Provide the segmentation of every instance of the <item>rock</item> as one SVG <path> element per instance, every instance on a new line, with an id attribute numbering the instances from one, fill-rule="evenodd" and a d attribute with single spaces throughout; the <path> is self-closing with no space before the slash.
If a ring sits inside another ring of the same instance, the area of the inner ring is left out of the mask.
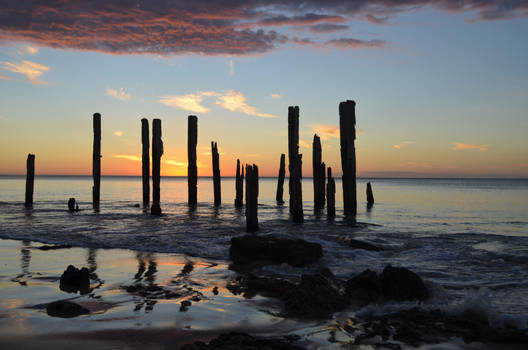
<path id="1" fill-rule="evenodd" d="M 346 286 L 346 294 L 361 305 L 364 305 L 369 303 L 375 301 L 383 296 L 383 285 L 381 280 L 375 271 L 368 269 L 351 279 L 347 281 Z"/>
<path id="2" fill-rule="evenodd" d="M 188 309 L 192 304 L 192 302 L 187 300 L 185 300 L 181 302 L 181 306 L 179 310 L 181 312 L 186 312 Z"/>
<path id="3" fill-rule="evenodd" d="M 231 239 L 230 258 L 235 264 L 264 263 L 275 264 L 280 264 L 285 262 L 296 267 L 300 267 L 314 262 L 322 257 L 322 248 L 320 244 L 308 242 L 301 239 L 280 239 L 269 236 L 246 235 L 241 237 L 235 237 Z"/>
<path id="4" fill-rule="evenodd" d="M 345 238 L 344 240 L 349 246 L 353 248 L 366 250 L 371 251 L 381 251 L 382 249 L 370 243 L 362 241 L 349 238 Z"/>
<path id="5" fill-rule="evenodd" d="M 61 300 L 62 301 L 57 301 L 47 304 L 46 311 L 48 315 L 53 317 L 70 318 L 79 316 L 84 314 L 88 314 L 91 312 L 84 307 L 71 301 Z"/>
<path id="6" fill-rule="evenodd" d="M 424 300 L 428 298 L 428 291 L 424 284 L 422 279 L 415 273 L 403 267 L 392 267 L 391 265 L 387 265 L 384 269 L 381 275 L 381 279 L 383 284 L 383 296 L 388 299 L 401 301 L 408 300 Z"/>
<path id="7" fill-rule="evenodd" d="M 295 337 L 292 337 L 280 339 L 274 338 L 267 338 L 255 337 L 245 333 L 232 332 L 219 335 L 218 337 L 211 340 L 208 344 L 201 342 L 197 342 L 185 345 L 180 350 L 214 350 L 218 349 L 241 350 L 245 349 L 258 350 L 302 350 L 303 348 L 292 343 L 299 338 Z"/>
<path id="8" fill-rule="evenodd" d="M 85 266 L 80 270 L 73 266 L 74 265 L 69 265 L 62 275 L 60 279 L 60 289 L 67 292 L 74 293 L 78 291 L 82 294 L 87 294 L 90 290 L 89 270 Z"/>
<path id="9" fill-rule="evenodd" d="M 75 210 L 75 206 L 76 202 L 75 198 L 69 198 L 68 203 L 68 209 L 70 212 L 74 212 Z"/>
<path id="10" fill-rule="evenodd" d="M 64 249 L 73 247 L 70 245 L 42 245 L 44 246 L 36 247 L 34 248 L 36 249 L 46 251 L 51 250 Z"/>
<path id="11" fill-rule="evenodd" d="M 300 284 L 284 290 L 284 296 L 285 310 L 288 315 L 304 318 L 325 318 L 330 317 L 333 313 L 342 309 L 348 305 L 348 300 L 345 294 L 341 281 L 335 278 L 333 274 L 328 269 L 324 269 L 315 274 L 304 274 L 302 275 Z"/>
<path id="12" fill-rule="evenodd" d="M 425 300 L 428 296 L 428 291 L 424 284 L 422 279 L 415 273 L 403 267 L 393 267 L 388 264 L 380 275 L 375 272 L 368 269 L 356 276 L 346 282 L 346 294 L 355 301 L 363 305 L 381 298 L 400 301 L 409 300 Z"/>

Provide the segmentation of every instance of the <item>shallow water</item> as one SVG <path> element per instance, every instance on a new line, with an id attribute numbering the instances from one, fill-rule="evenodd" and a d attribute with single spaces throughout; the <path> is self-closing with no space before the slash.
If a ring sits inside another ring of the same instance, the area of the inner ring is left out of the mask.
<path id="1" fill-rule="evenodd" d="M 301 269 L 284 266 L 268 266 L 268 270 L 283 275 L 299 276 L 303 272 L 327 265 L 338 277 L 349 278 L 367 268 L 380 270 L 388 263 L 409 268 L 423 276 L 436 296 L 428 303 L 454 308 L 480 301 L 499 327 L 506 320 L 513 320 L 516 326 L 526 328 L 528 317 L 528 180 L 440 179 L 371 179 L 376 203 L 371 210 L 367 210 L 365 200 L 366 179 L 358 180 L 358 214 L 355 221 L 342 219 L 341 184 L 336 181 L 337 219 L 329 223 L 323 213 L 313 213 L 312 179 L 303 179 L 305 223 L 299 226 L 288 221 L 288 207 L 275 204 L 276 179 L 260 179 L 259 211 L 260 233 L 299 237 L 323 244 L 324 258 L 318 264 Z M 227 263 L 230 238 L 244 233 L 245 223 L 243 211 L 234 208 L 234 178 L 224 178 L 222 182 L 223 205 L 216 210 L 212 205 L 212 180 L 200 177 L 198 185 L 198 209 L 192 213 L 186 205 L 187 187 L 186 178 L 162 178 L 161 198 L 164 217 L 152 217 L 136 206 L 141 200 L 141 179 L 134 177 L 103 177 L 101 211 L 95 214 L 91 208 L 91 179 L 87 177 L 37 177 L 35 184 L 35 205 L 31 211 L 23 207 L 25 178 L 2 176 L 0 180 L 0 237 L 94 248 L 121 248 L 147 252 L 175 253 Z M 385 249 L 380 252 L 368 252 L 348 247 L 342 237 L 350 237 L 369 241 Z M 68 197 L 76 197 L 82 211 L 74 214 L 66 212 Z"/>

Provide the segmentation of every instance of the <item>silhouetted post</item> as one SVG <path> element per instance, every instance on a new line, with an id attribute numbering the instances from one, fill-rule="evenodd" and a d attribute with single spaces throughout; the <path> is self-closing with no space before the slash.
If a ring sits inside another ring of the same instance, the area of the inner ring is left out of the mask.
<path id="1" fill-rule="evenodd" d="M 325 204 L 325 165 L 322 161 L 322 151 L 321 144 L 319 136 L 315 133 L 313 141 L 313 175 L 314 197 L 314 207 L 316 210 L 324 208 Z"/>
<path id="2" fill-rule="evenodd" d="M 355 101 L 348 100 L 339 104 L 340 124 L 340 135 L 341 157 L 342 170 L 343 200 L 344 211 L 345 215 L 356 215 L 357 211 L 356 178 L 356 167 L 355 144 L 354 146 L 356 132 L 355 127 L 356 120 L 355 115 Z"/>
<path id="3" fill-rule="evenodd" d="M 217 145 L 217 143 L 212 141 L 211 143 L 212 155 L 213 176 L 214 202 L 214 206 L 217 207 L 221 205 L 221 180 L 219 164 L 219 155 Z"/>
<path id="4" fill-rule="evenodd" d="M 33 204 L 34 182 L 34 175 L 35 155 L 33 154 L 28 154 L 27 159 L 26 166 L 27 170 L 26 175 L 26 179 L 25 202 L 25 206 L 29 208 L 31 208 Z"/>
<path id="5" fill-rule="evenodd" d="M 276 197 L 276 201 L 278 205 L 280 205 L 284 204 L 283 195 L 283 189 L 285 174 L 285 154 L 281 154 L 280 160 L 280 164 L 278 178 Z"/>
<path id="6" fill-rule="evenodd" d="M 302 186 L 301 182 L 302 174 L 302 155 L 298 153 L 299 145 L 299 106 L 289 107 L 288 112 L 288 139 L 289 161 L 289 175 L 290 213 L 294 222 L 299 223 L 303 223 L 302 192 Z"/>
<path id="7" fill-rule="evenodd" d="M 257 213 L 258 201 L 258 167 L 255 165 L 246 165 L 246 232 L 254 232 L 258 230 L 258 217 Z"/>
<path id="8" fill-rule="evenodd" d="M 74 212 L 75 210 L 75 206 L 76 202 L 75 198 L 69 198 L 68 203 L 68 208 L 69 212 Z"/>
<path id="9" fill-rule="evenodd" d="M 373 206 L 374 202 L 374 198 L 372 189 L 370 181 L 369 183 L 368 181 L 366 190 L 367 200 L 367 205 L 369 208 Z"/>
<path id="10" fill-rule="evenodd" d="M 160 169 L 161 157 L 163 154 L 163 143 L 161 138 L 162 134 L 161 129 L 161 119 L 154 119 L 153 122 L 152 145 L 152 161 L 153 159 L 152 170 L 153 196 L 151 211 L 151 215 L 161 215 L 162 212 L 160 206 Z"/>
<path id="11" fill-rule="evenodd" d="M 93 182 L 94 182 L 92 190 L 92 201 L 94 210 L 98 211 L 100 202 L 100 187 L 101 165 L 101 116 L 98 112 L 93 115 L 93 132 L 94 136 L 93 145 Z"/>
<path id="12" fill-rule="evenodd" d="M 243 168 L 241 169 L 240 165 L 240 161 L 238 158 L 237 160 L 236 177 L 235 184 L 236 194 L 234 206 L 238 208 L 243 206 L 243 188 L 244 176 L 244 172 Z"/>
<path id="13" fill-rule="evenodd" d="M 197 158 L 196 154 L 197 140 L 197 117 L 191 114 L 188 118 L 188 206 L 193 207 L 197 206 Z"/>
<path id="14" fill-rule="evenodd" d="M 328 170 L 328 181 L 326 190 L 327 194 L 327 218 L 331 219 L 335 217 L 335 182 L 333 178 L 332 177 L 332 171 L 331 167 L 328 167 L 327 172 Z"/>
<path id="15" fill-rule="evenodd" d="M 142 176 L 143 198 L 143 207 L 148 209 L 150 198 L 150 163 L 149 150 L 150 146 L 149 139 L 149 128 L 147 119 L 143 118 L 141 121 L 142 148 Z"/>

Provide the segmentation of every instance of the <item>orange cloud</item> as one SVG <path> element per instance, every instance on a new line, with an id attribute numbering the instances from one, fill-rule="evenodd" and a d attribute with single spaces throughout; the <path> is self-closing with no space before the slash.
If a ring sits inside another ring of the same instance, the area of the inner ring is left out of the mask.
<path id="1" fill-rule="evenodd" d="M 188 111 L 199 113 L 205 113 L 209 112 L 209 109 L 201 105 L 203 100 L 204 94 L 200 92 L 196 94 L 190 94 L 178 96 L 162 96 L 159 101 L 161 103 L 167 106 L 179 108 Z"/>
<path id="2" fill-rule="evenodd" d="M 277 93 L 272 93 L 271 96 L 271 98 L 276 99 L 280 99 L 281 97 L 281 95 Z"/>
<path id="3" fill-rule="evenodd" d="M 31 61 L 23 60 L 23 61 L 16 63 L 4 61 L 2 64 L 4 69 L 12 72 L 21 74 L 27 77 L 32 84 L 37 85 L 42 85 L 47 83 L 38 78 L 50 70 L 50 67 L 45 66 Z"/>
<path id="4" fill-rule="evenodd" d="M 320 136 L 322 140 L 326 140 L 330 137 L 334 137 L 338 138 L 340 135 L 339 125 L 329 124 L 313 124 L 309 126 L 314 130 L 312 131 Z"/>
<path id="5" fill-rule="evenodd" d="M 454 148 L 453 146 L 453 150 L 467 150 L 476 149 L 482 152 L 487 151 L 490 146 L 491 148 L 491 145 L 486 144 L 480 145 L 472 144 L 468 144 L 456 142 Z"/>
<path id="6" fill-rule="evenodd" d="M 394 148 L 399 150 L 400 149 L 404 148 L 406 145 L 416 143 L 413 141 L 404 141 L 399 144 L 393 145 Z"/>
<path id="7" fill-rule="evenodd" d="M 231 90 L 226 93 L 218 96 L 216 104 L 230 111 L 235 112 L 240 112 L 245 114 L 259 117 L 264 118 L 276 118 L 276 116 L 271 114 L 259 112 L 257 108 L 249 105 L 245 102 L 246 98 L 243 93 L 237 91 Z"/>

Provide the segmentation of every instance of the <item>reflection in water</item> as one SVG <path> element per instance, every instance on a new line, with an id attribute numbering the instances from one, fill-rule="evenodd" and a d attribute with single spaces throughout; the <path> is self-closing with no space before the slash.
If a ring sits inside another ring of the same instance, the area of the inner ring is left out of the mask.
<path id="1" fill-rule="evenodd" d="M 151 295 L 147 292 L 154 292 L 162 289 L 155 283 L 157 270 L 157 266 L 156 257 L 154 253 L 137 252 L 136 257 L 138 264 L 138 270 L 134 277 L 135 281 L 137 282 L 136 286 L 140 287 L 144 293 L 139 293 L 141 298 L 136 299 L 134 311 L 140 311 L 145 305 L 145 312 L 151 312 L 154 306 L 157 302 L 154 295 Z M 141 286 L 141 281 L 147 282 L 146 286 Z"/>
<path id="2" fill-rule="evenodd" d="M 25 275 L 29 274 L 29 269 L 31 258 L 31 254 L 30 249 L 28 249 L 31 245 L 31 241 L 24 240 L 23 242 L 22 240 L 21 257 L 21 269 L 23 274 Z"/>
<path id="3" fill-rule="evenodd" d="M 97 249 L 90 248 L 88 251 L 87 260 L 88 269 L 90 274 L 90 278 L 94 280 L 98 278 L 97 274 L 94 272 L 97 270 L 97 266 L 96 255 Z"/>

